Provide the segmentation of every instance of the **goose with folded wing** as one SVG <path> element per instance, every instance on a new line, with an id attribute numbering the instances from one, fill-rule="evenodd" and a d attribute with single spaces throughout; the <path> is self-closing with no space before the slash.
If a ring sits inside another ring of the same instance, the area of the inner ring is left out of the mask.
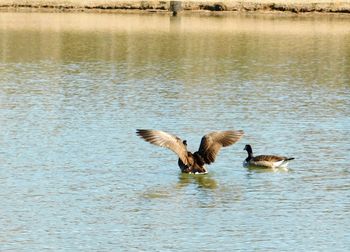
<path id="1" fill-rule="evenodd" d="M 254 156 L 253 153 L 251 145 L 247 144 L 244 149 L 245 150 L 247 151 L 248 155 L 248 157 L 244 160 L 243 165 L 245 167 L 249 167 L 254 168 L 252 167 L 263 168 L 286 168 L 289 162 L 289 161 L 294 159 L 293 157 L 289 157 L 273 155 L 262 155 Z"/>

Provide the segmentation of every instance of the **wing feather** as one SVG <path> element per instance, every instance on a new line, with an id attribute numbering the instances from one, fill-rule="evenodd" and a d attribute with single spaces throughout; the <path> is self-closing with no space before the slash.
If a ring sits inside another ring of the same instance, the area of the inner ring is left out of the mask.
<path id="1" fill-rule="evenodd" d="M 263 161 L 270 162 L 276 162 L 284 160 L 288 159 L 287 158 L 287 157 L 272 155 L 258 155 L 260 156 L 256 156 L 251 159 L 255 162 Z"/>
<path id="2" fill-rule="evenodd" d="M 146 141 L 150 143 L 158 146 L 167 148 L 171 150 L 178 155 L 178 156 L 185 165 L 189 164 L 188 163 L 187 156 L 187 149 L 183 142 L 180 138 L 176 136 L 163 131 L 157 130 L 141 129 L 137 129 L 136 134 L 138 135 Z"/>
<path id="3" fill-rule="evenodd" d="M 209 133 L 202 137 L 202 138 L 199 149 L 197 153 L 203 158 L 206 164 L 209 164 L 215 161 L 217 155 L 222 147 L 226 147 L 231 145 L 240 140 L 240 139 L 244 134 L 245 133 L 241 130 L 230 130 L 226 131 L 217 131 Z"/>
<path id="4" fill-rule="evenodd" d="M 279 166 L 281 164 L 285 161 L 291 160 L 292 159 L 283 156 L 269 155 L 261 155 L 254 157 L 249 161 L 251 165 L 259 167 L 267 167 L 267 168 Z"/>

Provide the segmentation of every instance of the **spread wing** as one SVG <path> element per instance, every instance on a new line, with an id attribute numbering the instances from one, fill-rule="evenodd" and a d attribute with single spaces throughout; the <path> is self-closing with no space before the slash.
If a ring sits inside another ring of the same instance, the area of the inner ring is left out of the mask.
<path id="1" fill-rule="evenodd" d="M 185 165 L 189 164 L 188 163 L 187 158 L 187 149 L 182 140 L 178 137 L 174 135 L 159 130 L 137 129 L 136 134 L 138 135 L 146 141 L 150 143 L 158 146 L 167 148 L 171 150 L 178 155 L 178 156 Z"/>
<path id="2" fill-rule="evenodd" d="M 203 136 L 200 145 L 199 149 L 197 153 L 203 158 L 206 164 L 210 164 L 210 163 L 214 162 L 217 155 L 222 147 L 230 146 L 231 145 L 238 141 L 244 134 L 245 133 L 241 130 L 231 130 L 227 131 L 220 131 L 212 132 Z"/>

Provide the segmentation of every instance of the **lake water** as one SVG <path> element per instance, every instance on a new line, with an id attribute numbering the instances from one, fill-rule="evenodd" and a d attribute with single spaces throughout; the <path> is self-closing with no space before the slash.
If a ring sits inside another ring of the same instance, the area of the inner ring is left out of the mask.
<path id="1" fill-rule="evenodd" d="M 350 243 L 350 18 L 346 16 L 288 16 L 254 15 L 211 16 L 203 15 L 171 17 L 165 15 L 61 13 L 3 13 L 0 19 L 0 251 L 349 251 Z M 136 128 L 161 129 L 188 140 L 188 149 L 196 151 L 203 135 L 214 130 L 243 129 L 246 135 L 235 145 L 222 149 L 215 163 L 209 166 L 209 175 L 182 175 L 177 165 L 177 156 L 170 151 L 151 145 L 138 138 L 135 133 Z M 248 170 L 241 166 L 247 154 L 243 149 L 249 142 L 256 154 L 277 154 L 295 157 L 288 172 Z"/>

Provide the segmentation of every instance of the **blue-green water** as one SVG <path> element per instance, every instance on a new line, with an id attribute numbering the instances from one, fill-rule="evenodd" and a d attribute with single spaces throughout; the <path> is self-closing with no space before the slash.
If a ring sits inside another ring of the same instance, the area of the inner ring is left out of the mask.
<path id="1" fill-rule="evenodd" d="M 350 247 L 350 166 L 350 18 L 329 16 L 321 17 L 231 16 L 184 16 L 176 18 L 160 15 L 13 13 L 0 13 L 0 251 L 348 251 Z M 181 175 L 177 166 L 177 157 L 170 151 L 149 144 L 136 137 L 135 128 L 151 128 L 164 130 L 188 140 L 189 150 L 196 151 L 203 135 L 213 130 L 243 129 L 247 135 L 238 143 L 221 151 L 215 163 L 209 166 L 209 174 L 204 176 Z M 288 172 L 249 171 L 241 166 L 246 154 L 243 148 L 249 142 L 257 154 L 279 154 L 295 157 Z"/>

